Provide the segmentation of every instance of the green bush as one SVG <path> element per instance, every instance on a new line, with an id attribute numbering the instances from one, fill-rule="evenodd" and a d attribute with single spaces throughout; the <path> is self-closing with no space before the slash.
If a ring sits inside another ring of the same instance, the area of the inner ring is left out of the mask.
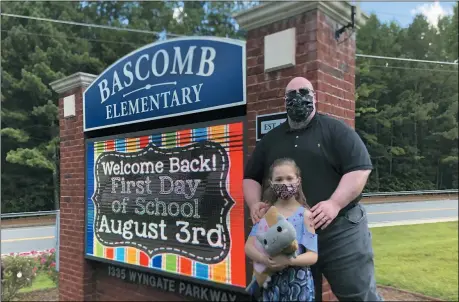
<path id="1" fill-rule="evenodd" d="M 36 273 L 38 269 L 36 260 L 31 257 L 26 257 L 18 255 L 9 255 L 2 258 L 2 264 L 4 272 L 2 283 L 2 301 L 12 301 L 17 295 L 20 289 L 26 287 L 31 286 L 32 282 L 36 276 Z"/>

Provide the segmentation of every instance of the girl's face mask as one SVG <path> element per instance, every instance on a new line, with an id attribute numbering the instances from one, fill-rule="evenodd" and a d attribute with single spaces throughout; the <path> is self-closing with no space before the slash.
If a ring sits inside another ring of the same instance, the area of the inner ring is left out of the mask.
<path id="1" fill-rule="evenodd" d="M 295 182 L 297 183 L 281 184 L 271 183 L 271 187 L 272 189 L 275 193 L 278 198 L 283 200 L 287 200 L 294 196 L 298 193 L 299 187 L 299 182 Z"/>

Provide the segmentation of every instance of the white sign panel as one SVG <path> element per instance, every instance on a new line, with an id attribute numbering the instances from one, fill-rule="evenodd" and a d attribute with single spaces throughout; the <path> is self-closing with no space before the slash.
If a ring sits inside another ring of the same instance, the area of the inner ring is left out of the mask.
<path id="1" fill-rule="evenodd" d="M 256 117 L 256 140 L 259 141 L 265 135 L 270 131 L 286 121 L 287 117 L 286 112 L 279 112 L 281 113 L 277 113 L 262 115 L 260 115 Z"/>

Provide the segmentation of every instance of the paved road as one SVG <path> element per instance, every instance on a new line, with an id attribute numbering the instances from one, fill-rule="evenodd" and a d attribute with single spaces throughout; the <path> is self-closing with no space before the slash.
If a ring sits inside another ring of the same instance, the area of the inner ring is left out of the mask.
<path id="1" fill-rule="evenodd" d="M 458 200 L 439 200 L 437 201 L 407 202 L 403 203 L 392 203 L 380 204 L 366 205 L 367 212 L 370 225 L 375 224 L 417 220 L 441 219 L 454 218 L 458 217 Z"/>
<path id="2" fill-rule="evenodd" d="M 55 225 L 50 226 L 29 227 L 19 228 L 10 228 L 1 230 L 1 254 L 7 254 L 13 252 L 28 252 L 33 250 L 40 251 L 55 247 Z"/>
<path id="3" fill-rule="evenodd" d="M 437 201 L 427 201 L 399 203 L 377 204 L 365 205 L 368 215 L 370 226 L 377 226 L 395 224 L 418 223 L 424 223 L 429 220 L 440 220 L 457 219 L 458 215 L 458 200 L 439 200 Z M 55 226 L 44 226 L 42 227 L 35 227 L 4 229 L 1 230 L 1 254 L 5 254 L 13 252 L 27 252 L 33 250 L 41 250 L 53 248 L 55 244 Z"/>

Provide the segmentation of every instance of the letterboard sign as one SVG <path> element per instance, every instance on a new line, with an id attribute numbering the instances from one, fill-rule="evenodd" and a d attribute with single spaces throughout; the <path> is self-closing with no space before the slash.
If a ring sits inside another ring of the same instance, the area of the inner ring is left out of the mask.
<path id="1" fill-rule="evenodd" d="M 101 138 L 88 140 L 86 146 L 87 165 L 86 256 L 92 259 L 148 268 L 174 274 L 242 287 L 246 286 L 246 277 L 244 247 L 244 203 L 242 190 L 243 150 L 243 122 L 229 122 L 211 126 L 184 128 L 180 130 L 138 134 L 127 134 L 120 138 Z"/>
<path id="2" fill-rule="evenodd" d="M 281 113 L 276 113 L 256 116 L 256 141 L 257 141 L 261 140 L 263 136 L 267 134 L 270 131 L 281 124 L 286 121 L 287 117 L 287 116 L 286 112 L 279 112 Z"/>
<path id="3" fill-rule="evenodd" d="M 245 42 L 232 39 L 208 37 L 186 37 L 153 43 L 137 50 L 120 59 L 103 72 L 83 93 L 84 131 L 88 131 L 98 129 L 189 114 L 246 104 L 245 81 L 246 77 L 245 56 Z"/>

